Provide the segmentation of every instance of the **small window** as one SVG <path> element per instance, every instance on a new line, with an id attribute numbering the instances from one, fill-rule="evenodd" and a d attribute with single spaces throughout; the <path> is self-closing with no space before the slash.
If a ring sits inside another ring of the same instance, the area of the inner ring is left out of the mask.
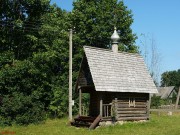
<path id="1" fill-rule="evenodd" d="M 129 107 L 135 107 L 135 98 L 129 98 Z"/>

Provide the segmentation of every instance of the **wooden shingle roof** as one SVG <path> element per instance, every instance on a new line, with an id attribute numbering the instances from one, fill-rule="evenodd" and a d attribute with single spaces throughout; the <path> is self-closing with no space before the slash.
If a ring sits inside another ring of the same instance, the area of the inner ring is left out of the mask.
<path id="1" fill-rule="evenodd" d="M 173 89 L 176 94 L 175 88 L 174 90 L 175 86 L 170 86 L 168 87 L 159 87 L 157 88 L 159 93 L 157 94 L 156 95 L 156 96 L 160 96 L 162 99 L 166 99 L 166 98 L 170 97 L 170 96 L 173 91 Z"/>
<path id="2" fill-rule="evenodd" d="M 150 75 L 149 74 L 144 62 L 143 58 L 138 54 L 136 54 L 121 52 L 115 53 L 110 50 L 97 48 L 94 47 L 84 46 L 85 57 L 87 58 L 87 62 L 89 66 L 96 92 L 97 91 L 119 92 L 126 92 L 147 93 L 157 93 L 157 90 Z"/>

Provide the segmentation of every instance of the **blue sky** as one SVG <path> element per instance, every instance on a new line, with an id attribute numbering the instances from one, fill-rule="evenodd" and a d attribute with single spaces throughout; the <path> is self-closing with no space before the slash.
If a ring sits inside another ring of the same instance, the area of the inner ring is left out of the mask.
<path id="1" fill-rule="evenodd" d="M 149 53 L 151 52 L 149 49 L 151 44 L 152 38 L 155 42 L 154 43 L 157 48 L 158 49 L 156 49 L 159 54 L 160 59 L 161 59 L 159 64 L 161 69 L 160 70 L 161 73 L 165 71 L 168 71 L 180 69 L 180 0 L 171 0 L 173 1 L 167 0 L 124 0 L 125 5 L 130 9 L 131 9 L 133 14 L 134 22 L 131 27 L 133 31 L 133 33 L 136 33 L 138 37 L 137 41 L 136 39 L 136 44 L 139 45 L 143 53 L 145 50 L 141 42 L 142 40 L 145 44 L 145 39 L 146 39 L 146 45 Z M 73 0 L 51 0 L 51 3 L 55 3 L 60 7 L 68 11 L 71 11 L 73 7 L 72 4 Z M 145 38 L 144 38 L 141 34 L 145 34 L 147 38 Z"/>

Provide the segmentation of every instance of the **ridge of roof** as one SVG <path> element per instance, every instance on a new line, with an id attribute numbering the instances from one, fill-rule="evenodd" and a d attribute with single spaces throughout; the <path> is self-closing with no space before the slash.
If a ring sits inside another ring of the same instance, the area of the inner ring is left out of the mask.
<path id="1" fill-rule="evenodd" d="M 87 48 L 96 50 L 105 51 L 109 52 L 114 53 L 111 49 L 108 49 L 95 47 L 85 45 L 84 47 L 83 45 L 83 49 Z M 118 51 L 118 53 L 130 55 L 138 56 L 143 57 L 138 53 L 132 53 L 128 52 Z"/>
<path id="2" fill-rule="evenodd" d="M 156 88 L 174 88 L 176 86 L 163 86 L 161 87 L 162 86 Z"/>

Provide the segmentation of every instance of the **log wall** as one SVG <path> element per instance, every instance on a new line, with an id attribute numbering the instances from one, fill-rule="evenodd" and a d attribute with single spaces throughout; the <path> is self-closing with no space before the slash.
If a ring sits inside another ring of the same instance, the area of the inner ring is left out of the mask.
<path id="1" fill-rule="evenodd" d="M 133 99 L 129 98 L 122 97 L 124 98 L 119 99 L 116 101 L 114 101 L 117 107 L 116 110 L 116 117 L 118 121 L 122 121 L 126 120 L 124 121 L 135 120 L 147 120 L 149 118 L 148 113 L 148 109 L 147 111 L 148 106 L 147 103 L 147 99 L 142 97 L 136 97 L 138 98 L 134 97 Z"/>
<path id="2" fill-rule="evenodd" d="M 128 121 L 129 120 L 147 120 L 149 117 L 148 110 L 148 106 L 149 94 L 137 93 L 127 93 L 109 92 L 101 92 L 91 91 L 90 102 L 90 116 L 98 116 L 100 111 L 100 100 L 102 97 L 103 103 L 104 104 L 106 104 L 115 103 L 117 108 L 116 109 L 116 117 L 118 121 L 124 120 Z M 117 101 L 114 100 L 117 99 Z"/>

